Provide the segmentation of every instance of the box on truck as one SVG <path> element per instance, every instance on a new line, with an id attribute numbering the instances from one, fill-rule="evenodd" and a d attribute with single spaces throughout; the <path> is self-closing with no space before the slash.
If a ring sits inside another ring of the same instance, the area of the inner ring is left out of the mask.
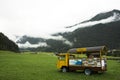
<path id="1" fill-rule="evenodd" d="M 97 47 L 93 47 L 79 48 L 74 48 L 67 51 L 69 52 L 65 53 L 60 53 L 56 56 L 58 56 L 57 68 L 61 70 L 62 72 L 75 71 L 79 70 L 83 70 L 86 75 L 89 75 L 93 72 L 103 72 L 107 70 L 107 61 L 106 57 L 107 49 L 105 46 L 95 46 Z"/>

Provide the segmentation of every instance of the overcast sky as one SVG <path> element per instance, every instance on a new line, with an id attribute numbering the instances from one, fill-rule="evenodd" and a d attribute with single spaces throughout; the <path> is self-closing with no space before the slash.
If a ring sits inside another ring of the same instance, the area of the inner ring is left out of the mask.
<path id="1" fill-rule="evenodd" d="M 120 11 L 120 0 L 0 0 L 0 31 L 9 36 L 12 35 L 23 35 L 40 36 L 44 36 L 53 33 L 61 31 L 63 31 L 65 27 L 70 26 L 85 20 L 89 19 L 97 14 L 101 12 L 109 11 L 115 9 L 119 9 Z"/>

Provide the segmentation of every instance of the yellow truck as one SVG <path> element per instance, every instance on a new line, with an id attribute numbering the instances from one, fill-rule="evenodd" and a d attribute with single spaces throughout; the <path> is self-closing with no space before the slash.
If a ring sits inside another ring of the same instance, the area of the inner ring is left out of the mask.
<path id="1" fill-rule="evenodd" d="M 106 56 L 107 50 L 106 46 L 95 46 L 97 47 L 93 47 L 79 48 L 74 48 L 67 51 L 67 53 L 60 53 L 56 56 L 58 56 L 57 67 L 57 68 L 63 72 L 74 71 L 83 70 L 86 75 L 89 75 L 93 72 L 103 72 L 107 70 L 107 61 Z"/>

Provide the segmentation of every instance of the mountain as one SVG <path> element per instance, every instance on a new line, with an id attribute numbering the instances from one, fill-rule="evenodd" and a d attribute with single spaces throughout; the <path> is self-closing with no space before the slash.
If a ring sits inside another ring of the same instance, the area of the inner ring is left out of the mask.
<path id="1" fill-rule="evenodd" d="M 118 10 L 114 10 L 107 12 L 98 14 L 94 17 L 89 20 L 81 22 L 81 23 L 71 27 L 72 28 L 77 27 L 75 26 L 79 27 L 82 24 L 86 24 L 90 22 L 94 23 L 92 25 L 88 25 L 81 28 L 78 28 L 72 32 L 65 33 L 61 34 L 60 33 L 58 34 L 64 37 L 68 40 L 73 43 L 73 47 L 81 47 L 92 46 L 105 45 L 109 47 L 110 49 L 119 48 L 120 48 L 120 30 L 119 32 L 120 28 L 120 11 Z"/>
<path id="2" fill-rule="evenodd" d="M 42 46 L 47 46 L 46 41 L 46 40 L 42 38 L 32 37 L 25 35 L 21 37 L 16 41 L 16 42 L 20 48 L 36 48 L 41 46 L 44 47 Z"/>
<path id="3" fill-rule="evenodd" d="M 115 21 L 117 22 L 113 22 L 104 24 L 98 24 L 96 25 L 83 28 L 80 28 L 72 32 L 62 34 L 63 38 L 64 37 L 74 44 L 73 47 L 81 47 L 92 46 L 105 45 L 109 47 L 110 49 L 119 48 L 120 48 L 120 30 L 119 32 L 120 28 L 120 21 Z"/>
<path id="4" fill-rule="evenodd" d="M 6 36 L 2 33 L 0 31 L 0 50 L 6 50 L 15 52 L 19 52 L 19 48 L 18 47 L 13 41 L 9 40 L 7 36 Z"/>
<path id="5" fill-rule="evenodd" d="M 64 51 L 66 51 L 68 48 L 69 47 L 73 44 L 71 43 L 67 40 L 61 36 L 57 35 L 59 36 L 55 35 L 52 35 L 51 38 L 46 39 L 44 38 L 39 38 L 27 36 L 23 36 L 19 38 L 16 42 L 18 45 L 21 51 L 22 49 L 22 51 L 25 50 L 40 51 L 52 51 L 59 52 L 59 50 Z"/>
<path id="6" fill-rule="evenodd" d="M 76 26 L 83 25 L 84 24 L 88 24 L 88 25 L 88 26 L 91 25 L 92 24 L 90 24 L 87 23 L 91 23 L 90 22 L 92 23 L 93 26 L 95 24 L 102 23 L 106 23 L 118 21 L 120 20 L 120 11 L 115 9 L 114 10 L 106 12 L 103 12 L 98 14 L 92 18 L 88 20 L 78 23 L 75 24 L 67 27 L 65 28 L 71 28 Z M 85 26 L 86 26 L 87 25 L 85 25 Z"/>
<path id="7" fill-rule="evenodd" d="M 27 42 L 25 41 L 27 41 L 32 44 L 38 44 L 40 42 L 45 42 L 45 39 L 41 38 L 30 37 L 26 35 L 22 36 L 18 41 L 17 39 L 16 43 L 22 43 L 23 44 Z"/>
<path id="8" fill-rule="evenodd" d="M 111 11 L 98 14 L 94 17 L 89 20 L 83 22 L 81 23 L 92 21 L 97 21 L 109 18 L 109 17 L 113 17 L 114 15 L 114 21 L 119 21 L 120 19 L 120 11 L 115 9 Z"/>
<path id="9" fill-rule="evenodd" d="M 82 47 L 97 46 L 102 45 L 106 45 L 109 49 L 113 49 L 120 48 L 120 17 L 120 11 L 118 10 L 113 10 L 111 11 L 98 14 L 94 17 L 90 19 L 76 24 L 68 27 L 65 29 L 72 29 L 74 30 L 69 32 L 65 32 L 57 33 L 50 36 L 59 37 L 62 39 L 58 39 L 52 38 L 53 39 L 36 38 L 29 38 L 24 36 L 21 38 L 24 38 L 16 42 L 20 44 L 20 43 L 24 44 L 25 42 L 30 45 L 31 43 L 31 45 L 35 43 L 37 44 L 40 43 L 44 43 L 47 45 L 45 46 L 40 46 L 39 44 L 39 47 L 34 47 L 34 49 L 29 47 L 26 47 L 34 51 L 47 51 L 62 52 L 66 52 L 69 48 Z"/>

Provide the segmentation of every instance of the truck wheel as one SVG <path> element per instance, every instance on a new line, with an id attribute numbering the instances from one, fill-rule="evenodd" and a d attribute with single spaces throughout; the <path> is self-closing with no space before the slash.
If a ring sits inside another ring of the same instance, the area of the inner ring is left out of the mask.
<path id="1" fill-rule="evenodd" d="M 62 72 L 65 72 L 63 73 L 67 72 L 67 68 L 65 67 L 63 67 L 62 70 Z"/>
<path id="2" fill-rule="evenodd" d="M 84 71 L 85 75 L 91 75 L 92 72 L 91 69 L 85 69 Z"/>

